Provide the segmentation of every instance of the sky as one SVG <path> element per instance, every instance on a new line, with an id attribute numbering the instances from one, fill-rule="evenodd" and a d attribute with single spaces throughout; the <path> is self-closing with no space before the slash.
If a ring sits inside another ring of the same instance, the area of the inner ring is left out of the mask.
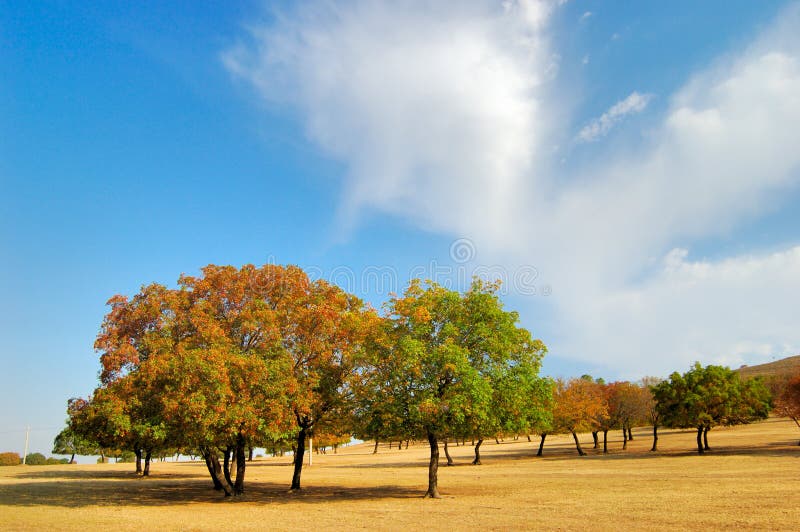
<path id="1" fill-rule="evenodd" d="M 548 348 L 542 372 L 555 376 L 596 375 L 612 381 L 682 371 L 695 361 L 739 367 L 800 353 L 797 301 L 800 294 L 800 47 L 800 4 L 786 1 L 620 2 L 526 0 L 445 2 L 399 1 L 85 3 L 0 1 L 0 401 L 0 451 L 23 451 L 26 427 L 31 427 L 29 450 L 49 454 L 53 438 L 64 425 L 67 398 L 92 394 L 100 365 L 92 346 L 112 294 L 133 294 L 150 281 L 173 286 L 181 273 L 196 274 L 204 264 L 297 264 L 378 306 L 415 276 L 463 290 L 473 275 L 503 280 L 503 301 Z"/>

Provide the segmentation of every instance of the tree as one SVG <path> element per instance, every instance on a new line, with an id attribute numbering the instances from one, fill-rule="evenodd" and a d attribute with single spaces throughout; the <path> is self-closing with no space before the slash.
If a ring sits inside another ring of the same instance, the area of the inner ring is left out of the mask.
<path id="1" fill-rule="evenodd" d="M 787 382 L 780 393 L 777 397 L 775 403 L 775 410 L 779 415 L 791 418 L 800 428 L 800 373 Z"/>
<path id="2" fill-rule="evenodd" d="M 579 456 L 585 456 L 576 432 L 592 431 L 599 427 L 597 420 L 608 415 L 608 406 L 602 391 L 602 384 L 586 378 L 581 378 L 568 381 L 557 380 L 554 397 L 553 425 L 556 432 L 567 432 L 572 434 Z"/>
<path id="3" fill-rule="evenodd" d="M 450 436 L 470 433 L 479 437 L 486 434 L 497 434 L 516 421 L 511 419 L 515 412 L 526 424 L 538 417 L 533 406 L 540 391 L 536 387 L 539 362 L 544 353 L 544 345 L 530 338 L 529 333 L 516 325 L 518 315 L 503 310 L 496 293 L 497 285 L 475 281 L 469 291 L 463 295 L 430 282 L 413 280 L 402 297 L 393 297 L 386 305 L 386 318 L 382 323 L 381 332 L 371 344 L 369 363 L 364 369 L 366 396 L 373 394 L 383 398 L 379 410 L 373 410 L 376 401 L 369 401 L 363 406 L 364 414 L 369 420 L 388 419 L 391 432 L 403 431 L 402 438 L 427 438 L 430 450 L 427 497 L 439 498 L 438 481 L 439 441 Z"/>
<path id="4" fill-rule="evenodd" d="M 708 442 L 708 433 L 714 425 L 733 425 L 746 423 L 766 418 L 771 407 L 769 392 L 760 380 L 754 379 L 742 383 L 737 373 L 726 367 L 710 365 L 703 367 L 697 362 L 689 371 L 682 375 L 676 372 L 671 375 L 668 381 L 664 381 L 652 388 L 658 411 L 658 416 L 664 425 L 682 428 L 692 427 L 697 429 L 697 447 L 700 454 L 710 449 Z"/>
<path id="5" fill-rule="evenodd" d="M 463 427 L 452 427 L 456 435 L 476 437 L 474 466 L 481 464 L 480 447 L 485 438 L 527 432 L 533 427 L 543 424 L 549 416 L 550 387 L 538 374 L 546 348 L 540 340 L 532 338 L 530 332 L 518 326 L 518 313 L 506 311 L 497 295 L 501 284 L 482 281 L 476 278 L 468 291 L 464 293 L 454 311 L 461 344 L 467 349 L 470 364 L 484 380 L 488 381 L 491 391 L 490 401 L 481 408 L 473 408 L 465 418 Z"/>
<path id="6" fill-rule="evenodd" d="M 639 384 L 642 390 L 640 397 L 642 413 L 644 414 L 643 421 L 649 423 L 653 428 L 653 443 L 650 451 L 653 452 L 657 451 L 658 435 L 658 428 L 661 421 L 660 415 L 654 395 L 654 389 L 662 380 L 656 377 L 644 377 Z"/>
<path id="7" fill-rule="evenodd" d="M 404 429 L 409 431 L 406 437 L 423 437 L 428 440 L 430 451 L 427 497 L 439 498 L 438 481 L 439 440 L 455 427 L 462 426 L 467 415 L 488 406 L 492 394 L 489 385 L 470 364 L 468 352 L 458 340 L 457 313 L 460 298 L 458 294 L 431 282 L 425 287 L 415 279 L 402 297 L 394 297 L 387 304 L 388 319 L 384 323 L 383 347 L 375 353 L 371 375 L 381 395 L 393 398 L 392 405 L 401 410 L 397 413 L 404 418 Z"/>
<path id="8" fill-rule="evenodd" d="M 53 454 L 70 455 L 69 463 L 73 463 L 76 455 L 87 456 L 98 454 L 98 444 L 83 437 L 67 426 L 55 437 L 52 452 Z"/>
<path id="9" fill-rule="evenodd" d="M 25 465 L 47 465 L 47 458 L 42 454 L 37 452 L 35 453 L 30 453 L 26 456 L 25 461 Z"/>

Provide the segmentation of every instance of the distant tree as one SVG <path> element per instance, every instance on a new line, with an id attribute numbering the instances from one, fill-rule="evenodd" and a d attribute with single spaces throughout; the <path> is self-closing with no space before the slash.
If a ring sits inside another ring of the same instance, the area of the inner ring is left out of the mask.
<path id="1" fill-rule="evenodd" d="M 26 455 L 25 462 L 28 465 L 47 465 L 47 458 L 42 454 L 37 452 L 35 453 L 31 453 Z"/>
<path id="2" fill-rule="evenodd" d="M 19 454 L 15 452 L 4 452 L 0 454 L 0 466 L 12 466 L 21 464 L 21 458 Z"/>
<path id="3" fill-rule="evenodd" d="M 766 418 L 771 407 L 769 392 L 760 380 L 755 379 L 745 382 L 740 381 L 739 375 L 726 367 L 710 365 L 702 368 L 697 362 L 689 371 L 682 375 L 673 373 L 668 380 L 660 383 L 653 388 L 654 397 L 657 403 L 659 418 L 664 425 L 683 428 L 694 427 L 697 431 L 697 447 L 700 454 L 709 449 L 707 433 L 716 425 L 733 425 L 746 423 Z"/>
<path id="4" fill-rule="evenodd" d="M 98 449 L 98 444 L 85 438 L 67 426 L 55 437 L 53 446 L 52 453 L 64 455 L 71 455 L 68 463 L 73 463 L 76 455 L 86 456 L 99 454 Z"/>
<path id="5" fill-rule="evenodd" d="M 623 449 L 627 448 L 628 437 L 626 432 L 635 418 L 636 412 L 636 397 L 640 388 L 630 382 L 625 381 L 621 382 L 613 382 L 600 387 L 607 409 L 598 413 L 597 424 L 603 435 L 603 453 L 608 453 L 607 435 L 609 430 L 616 429 L 622 429 L 623 435 Z"/>
<path id="6" fill-rule="evenodd" d="M 777 414 L 792 419 L 800 428 L 800 374 L 791 379 L 783 386 L 781 391 L 775 401 L 775 410 Z"/>
<path id="7" fill-rule="evenodd" d="M 653 443 L 651 448 L 651 452 L 657 451 L 658 433 L 658 429 L 660 421 L 660 415 L 654 395 L 654 388 L 662 380 L 656 377 L 646 377 L 641 380 L 640 385 L 642 392 L 640 396 L 641 404 L 644 415 L 643 421 L 649 424 L 653 427 Z"/>
<path id="8" fill-rule="evenodd" d="M 576 432 L 587 432 L 599 430 L 598 420 L 608 414 L 608 406 L 602 390 L 602 385 L 590 379 L 580 378 L 568 381 L 558 380 L 555 388 L 553 420 L 554 432 L 566 432 L 572 434 L 578 453 L 582 456 L 586 454 L 581 446 Z"/>

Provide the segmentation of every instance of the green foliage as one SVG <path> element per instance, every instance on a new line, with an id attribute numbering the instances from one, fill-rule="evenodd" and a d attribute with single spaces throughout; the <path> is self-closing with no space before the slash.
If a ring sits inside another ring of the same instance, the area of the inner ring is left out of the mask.
<path id="1" fill-rule="evenodd" d="M 60 459 L 52 457 L 47 457 L 45 465 L 60 465 L 67 464 L 69 463 L 69 459 L 65 458 Z"/>
<path id="2" fill-rule="evenodd" d="M 26 465 L 47 465 L 47 458 L 43 454 L 36 452 L 38 453 L 31 453 L 26 456 L 25 461 Z"/>
<path id="3" fill-rule="evenodd" d="M 12 466 L 21 464 L 21 458 L 19 454 L 15 452 L 4 452 L 0 454 L 0 466 Z"/>
<path id="4" fill-rule="evenodd" d="M 766 418 L 771 407 L 770 393 L 758 378 L 743 382 L 735 372 L 726 367 L 710 365 L 703 367 L 697 362 L 690 370 L 682 375 L 675 372 L 667 380 L 654 385 L 652 389 L 660 419 L 663 425 L 682 428 L 693 427 L 711 427 L 715 425 L 733 425 L 747 423 Z"/>
<path id="5" fill-rule="evenodd" d="M 125 450 L 119 453 L 119 454 L 116 458 L 116 463 L 130 463 L 135 462 L 136 456 L 134 452 Z"/>
<path id="6" fill-rule="evenodd" d="M 98 444 L 87 439 L 83 436 L 79 434 L 68 425 L 55 437 L 51 453 L 65 455 L 77 455 L 86 456 L 98 454 L 99 450 Z"/>

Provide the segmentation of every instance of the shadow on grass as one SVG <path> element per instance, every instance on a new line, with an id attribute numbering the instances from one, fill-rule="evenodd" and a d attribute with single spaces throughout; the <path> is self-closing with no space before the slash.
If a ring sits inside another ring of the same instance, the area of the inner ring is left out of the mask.
<path id="1" fill-rule="evenodd" d="M 144 478 L 139 475 L 132 469 L 130 471 L 112 470 L 93 470 L 89 471 L 80 469 L 73 470 L 63 469 L 51 470 L 46 469 L 42 470 L 28 471 L 14 475 L 15 478 L 24 479 L 55 479 L 78 480 L 100 480 L 104 479 L 135 480 L 139 480 L 146 481 L 151 479 Z M 197 478 L 201 475 L 196 474 L 166 473 L 159 472 L 156 467 L 153 467 L 154 475 L 157 475 L 159 480 L 166 479 L 178 480 L 183 479 Z"/>
<path id="2" fill-rule="evenodd" d="M 589 445 L 584 446 L 585 456 L 579 456 L 574 446 L 560 444 L 550 449 L 545 445 L 543 456 L 536 457 L 538 447 L 532 448 L 495 450 L 490 454 L 486 452 L 483 461 L 488 464 L 496 461 L 528 459 L 555 461 L 604 459 L 613 460 L 627 460 L 665 458 L 674 458 L 699 455 L 692 439 L 687 439 L 685 449 L 672 449 L 652 452 L 648 450 L 623 450 L 618 447 L 610 449 L 608 453 L 604 454 L 601 449 L 594 449 Z M 714 446 L 714 442 L 710 440 L 711 450 L 705 452 L 704 456 L 746 456 L 800 458 L 800 448 L 795 440 L 786 440 L 761 444 L 757 446 L 737 445 L 724 445 Z"/>
<path id="3" fill-rule="evenodd" d="M 389 486 L 355 487 L 331 486 L 316 486 L 289 493 L 287 484 L 256 482 L 246 483 L 246 493 L 239 497 L 226 497 L 212 489 L 210 480 L 195 477 L 188 479 L 179 475 L 145 479 L 118 477 L 117 481 L 91 475 L 83 478 L 28 482 L 0 485 L 0 506 L 51 506 L 69 508 L 78 508 L 92 506 L 137 506 L 152 507 L 169 506 L 202 502 L 235 504 L 249 502 L 273 504 L 306 503 L 310 504 L 342 501 L 420 498 L 425 490 Z"/>

